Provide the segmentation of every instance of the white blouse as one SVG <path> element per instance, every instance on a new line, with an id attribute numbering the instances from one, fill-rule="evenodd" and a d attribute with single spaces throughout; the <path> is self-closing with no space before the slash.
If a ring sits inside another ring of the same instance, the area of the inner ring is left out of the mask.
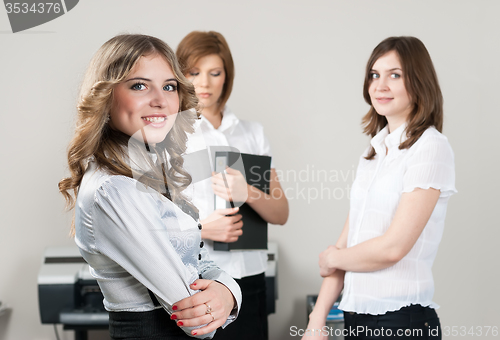
<path id="1" fill-rule="evenodd" d="M 189 136 L 187 154 L 204 149 L 209 148 L 212 152 L 211 158 L 213 159 L 216 151 L 226 150 L 259 155 L 271 156 L 270 145 L 264 133 L 262 125 L 258 123 L 239 120 L 235 114 L 226 106 L 224 110 L 221 124 L 217 130 L 203 115 L 196 126 L 196 132 Z M 205 240 L 211 259 L 215 261 L 219 267 L 233 277 L 238 279 L 249 276 L 264 273 L 267 267 L 267 252 L 259 250 L 231 251 L 214 251 L 212 240 Z M 206 219 L 214 210 L 214 195 L 210 177 L 194 183 L 184 193 L 192 199 L 192 203 L 199 209 L 200 220 Z M 271 169 L 274 163 L 271 162 Z"/>
<path id="2" fill-rule="evenodd" d="M 402 193 L 412 191 L 416 188 L 428 189 L 433 188 L 441 191 L 438 201 L 425 228 L 409 253 L 401 260 L 393 266 L 373 272 L 346 272 L 344 282 L 344 294 L 338 309 L 347 311 L 377 315 L 396 310 L 414 304 L 436 308 L 440 307 L 432 301 L 434 290 L 433 274 L 431 270 L 443 232 L 447 205 L 450 196 L 456 192 L 455 185 L 454 155 L 446 137 L 440 133 L 433 127 L 427 129 L 414 145 L 407 149 L 399 150 L 399 145 L 407 139 L 404 124 L 389 135 L 387 126 L 371 139 L 371 144 L 377 153 L 372 160 L 365 160 L 370 148 L 361 156 L 356 177 L 351 190 L 351 202 L 349 220 L 348 248 L 384 234 L 389 227 L 397 209 Z"/>

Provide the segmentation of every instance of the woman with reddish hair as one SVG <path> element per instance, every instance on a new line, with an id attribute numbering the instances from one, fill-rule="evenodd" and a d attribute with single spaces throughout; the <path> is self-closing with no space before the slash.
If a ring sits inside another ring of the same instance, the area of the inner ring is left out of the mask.
<path id="1" fill-rule="evenodd" d="M 273 163 L 271 163 L 270 189 L 269 195 L 247 184 L 244 175 L 237 170 L 228 168 L 225 175 L 229 192 L 221 175 L 215 175 L 209 180 L 196 183 L 192 201 L 200 211 L 201 222 L 203 226 L 202 234 L 212 259 L 235 279 L 241 287 L 243 296 L 243 306 L 237 321 L 226 328 L 217 332 L 216 339 L 268 339 L 267 323 L 265 273 L 267 266 L 267 253 L 263 250 L 241 251 L 216 251 L 213 247 L 213 241 L 234 242 L 246 231 L 237 208 L 214 210 L 214 194 L 227 201 L 238 202 L 245 202 L 267 222 L 275 224 L 284 224 L 288 217 L 288 202 L 281 188 Z M 207 146 L 212 150 L 217 149 L 237 150 L 242 153 L 271 156 L 270 146 L 260 123 L 241 120 L 225 105 L 232 91 L 234 75 L 234 64 L 229 47 L 224 37 L 218 32 L 200 32 L 196 31 L 188 34 L 180 43 L 176 52 L 184 74 L 193 84 L 200 104 L 201 116 L 200 128 Z"/>

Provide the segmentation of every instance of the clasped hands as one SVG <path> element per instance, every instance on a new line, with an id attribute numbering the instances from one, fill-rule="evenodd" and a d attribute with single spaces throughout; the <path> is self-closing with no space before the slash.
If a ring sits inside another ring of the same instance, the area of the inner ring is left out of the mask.
<path id="1" fill-rule="evenodd" d="M 225 323 L 229 315 L 236 305 L 236 301 L 228 288 L 222 284 L 211 280 L 199 279 L 190 285 L 190 289 L 201 291 L 176 303 L 171 307 L 175 312 L 171 315 L 171 319 L 176 321 L 177 325 L 181 327 L 194 327 L 206 324 L 206 326 L 191 331 L 191 335 L 202 335 L 212 332 Z"/>
<path id="2" fill-rule="evenodd" d="M 320 276 L 325 277 L 332 275 L 335 271 L 337 269 L 334 264 L 340 250 L 340 249 L 335 246 L 331 245 L 326 249 L 326 250 L 320 253 L 319 258 Z"/>

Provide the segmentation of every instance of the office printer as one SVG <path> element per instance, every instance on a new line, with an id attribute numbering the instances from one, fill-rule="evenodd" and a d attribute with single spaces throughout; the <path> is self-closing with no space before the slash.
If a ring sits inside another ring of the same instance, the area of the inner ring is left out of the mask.
<path id="1" fill-rule="evenodd" d="M 108 327 L 108 314 L 103 307 L 103 296 L 96 281 L 90 274 L 88 265 L 81 256 L 76 246 L 68 246 L 64 247 L 50 247 L 45 250 L 42 263 L 38 277 L 38 291 L 40 315 L 42 324 L 63 324 L 65 329 L 83 330 L 90 329 L 100 329 Z M 278 249 L 276 243 L 268 243 L 268 267 L 265 273 L 267 286 L 267 302 L 268 314 L 275 313 L 275 301 L 278 297 L 277 272 Z"/>
<path id="2" fill-rule="evenodd" d="M 81 256 L 76 245 L 67 247 L 50 247 L 45 250 L 41 267 L 38 276 L 38 292 L 40 316 L 42 324 L 63 324 L 65 329 L 93 329 L 108 328 L 108 314 L 103 307 L 103 296 L 96 281 L 90 274 L 88 265 Z"/>

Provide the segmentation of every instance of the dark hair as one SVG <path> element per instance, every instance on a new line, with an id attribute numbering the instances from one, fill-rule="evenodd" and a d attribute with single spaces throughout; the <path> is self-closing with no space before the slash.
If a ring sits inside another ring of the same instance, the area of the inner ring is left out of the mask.
<path id="1" fill-rule="evenodd" d="M 199 59 L 207 55 L 216 54 L 223 60 L 225 73 L 225 80 L 222 92 L 218 104 L 218 110 L 222 110 L 230 96 L 232 90 L 235 71 L 232 56 L 228 45 L 224 37 L 220 33 L 212 31 L 207 32 L 197 31 L 193 31 L 183 38 L 178 47 L 176 53 L 178 59 L 183 73 L 185 75 L 192 69 Z"/>
<path id="2" fill-rule="evenodd" d="M 427 128 L 434 126 L 438 131 L 442 132 L 443 116 L 443 99 L 435 70 L 430 56 L 425 46 L 418 38 L 409 36 L 391 37 L 384 40 L 375 47 L 367 63 L 363 91 L 364 100 L 371 106 L 369 112 L 362 118 L 364 133 L 373 137 L 388 124 L 386 117 L 378 114 L 372 104 L 369 93 L 369 88 L 372 81 L 370 74 L 374 64 L 380 57 L 392 51 L 396 52 L 401 63 L 405 87 L 413 104 L 413 109 L 408 117 L 406 131 L 408 139 L 400 145 L 398 149 L 405 149 L 411 147 L 420 137 Z M 373 159 L 376 153 L 372 147 L 366 159 Z"/>

